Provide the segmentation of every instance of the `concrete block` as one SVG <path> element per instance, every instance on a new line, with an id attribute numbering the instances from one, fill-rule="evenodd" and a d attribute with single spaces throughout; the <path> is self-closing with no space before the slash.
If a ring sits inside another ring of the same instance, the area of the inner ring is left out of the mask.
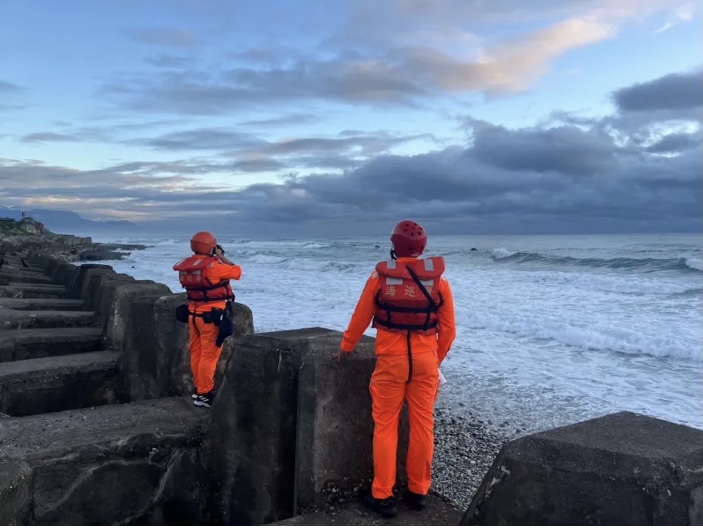
<path id="1" fill-rule="evenodd" d="M 72 328 L 4 330 L 0 337 L 0 362 L 15 361 L 30 359 L 101 350 L 101 342 L 102 330 L 98 328 L 87 328 L 76 327 Z"/>
<path id="2" fill-rule="evenodd" d="M 497 457 L 462 520 L 463 525 L 703 525 L 703 431 L 630 412 L 622 412 L 530 435 L 506 444 Z"/>
<path id="3" fill-rule="evenodd" d="M 20 460 L 11 462 L 0 462 L 0 526 L 26 526 L 30 524 L 32 498 L 31 493 L 31 469 L 26 462 Z"/>
<path id="4" fill-rule="evenodd" d="M 62 285 L 67 288 L 71 283 L 74 276 L 78 268 L 75 265 L 61 262 L 61 263 L 56 264 L 53 274 L 54 282 L 58 284 Z M 71 297 L 74 298 L 79 298 L 77 297 Z"/>
<path id="5" fill-rule="evenodd" d="M 23 311 L 48 311 L 52 310 L 57 311 L 80 311 L 83 305 L 83 301 L 78 299 L 32 299 L 10 298 L 0 298 L 0 308 Z"/>
<path id="6" fill-rule="evenodd" d="M 156 400 L 1 420 L 3 443 L 0 447 L 0 461 L 26 461 L 32 469 L 33 525 L 116 525 L 177 523 L 177 518 L 182 517 L 189 494 L 199 492 L 198 485 L 190 481 L 193 476 L 192 454 L 200 444 L 203 425 L 207 412 L 182 399 Z M 182 494 L 175 492 L 173 481 L 180 480 L 187 482 L 180 486 Z M 179 509 L 175 514 L 168 514 L 169 507 Z"/>
<path id="7" fill-rule="evenodd" d="M 25 270 L 14 270 L 3 267 L 0 271 L 0 285 L 7 285 L 10 283 L 30 283 L 49 284 L 53 282 L 53 278 L 43 274 L 32 273 Z"/>
<path id="8" fill-rule="evenodd" d="M 61 261 L 51 257 L 45 256 L 38 256 L 37 259 L 39 266 L 44 272 L 44 273 L 53 278 L 55 278 L 55 273 L 59 264 L 65 263 Z"/>
<path id="9" fill-rule="evenodd" d="M 121 402 L 126 402 L 156 398 L 168 396 L 170 373 L 170 367 L 176 357 L 172 352 L 164 351 L 159 352 L 156 347 L 156 337 L 158 332 L 155 327 L 155 302 L 163 297 L 159 295 L 143 295 L 132 300 L 125 331 L 124 348 L 124 354 L 119 361 L 118 397 Z M 159 355 L 165 355 L 171 357 L 165 359 Z"/>
<path id="10" fill-rule="evenodd" d="M 91 293 L 88 300 L 86 300 L 85 305 L 95 311 L 98 316 L 100 322 L 103 327 L 107 327 L 107 321 L 114 298 L 114 291 L 119 286 L 135 282 L 131 276 L 122 274 L 106 275 L 98 276 L 98 285 L 93 293 Z"/>
<path id="11" fill-rule="evenodd" d="M 171 395 L 184 396 L 190 396 L 193 388 L 193 382 L 190 370 L 188 346 L 188 330 L 186 325 L 177 321 L 175 317 L 175 308 L 187 301 L 185 293 L 180 294 L 171 294 L 160 297 L 154 304 L 154 341 L 155 357 L 160 360 L 159 364 L 167 371 L 167 393 Z"/>
<path id="12" fill-rule="evenodd" d="M 124 345 L 126 327 L 129 317 L 130 309 L 132 301 L 143 295 L 164 295 L 172 293 L 166 285 L 147 281 L 139 281 L 118 286 L 114 289 L 112 301 L 108 315 L 105 330 L 105 343 L 107 348 L 122 349 Z"/>
<path id="13" fill-rule="evenodd" d="M 212 409 L 212 419 L 206 444 L 207 466 L 212 474 L 210 478 L 210 512 L 217 523 L 228 525 L 259 525 L 290 517 L 294 514 L 295 440 L 297 400 L 297 378 L 302 353 L 309 348 L 309 339 L 320 333 L 320 328 L 303 332 L 259 334 L 237 338 L 235 350 L 226 369 L 224 379 Z"/>
<path id="14" fill-rule="evenodd" d="M 95 326 L 95 316 L 92 312 L 53 310 L 39 310 L 29 311 L 25 310 L 3 309 L 0 302 L 0 330 L 5 329 L 52 328 L 83 327 Z M 26 299 L 16 299 L 19 300 L 28 300 Z"/>
<path id="15" fill-rule="evenodd" d="M 18 361 L 0 364 L 0 410 L 15 417 L 97 406 L 115 403 L 115 378 L 117 370 L 117 360 L 120 353 L 113 351 L 106 351 Z"/>
<path id="16" fill-rule="evenodd" d="M 97 270 L 101 269 L 107 272 L 108 271 L 114 272 L 111 266 L 100 264 L 82 264 L 75 269 L 73 276 L 67 287 L 67 294 L 68 298 L 83 298 L 84 289 L 88 274 L 92 270 Z"/>
<path id="17" fill-rule="evenodd" d="M 67 289 L 60 285 L 48 284 L 31 284 L 13 283 L 6 286 L 0 285 L 0 297 L 15 298 L 65 298 Z"/>
<path id="18" fill-rule="evenodd" d="M 354 354 L 340 363 L 334 359 L 341 340 L 341 333 L 331 333 L 310 341 L 310 347 L 302 356 L 298 385 L 296 473 L 296 506 L 324 502 L 323 491 L 333 485 L 349 491 L 361 483 L 373 479 L 373 424 L 371 416 L 371 399 L 368 387 L 375 364 L 374 339 L 366 336 L 360 341 Z"/>
<path id="19" fill-rule="evenodd" d="M 117 276 L 117 273 L 112 269 L 94 268 L 88 270 L 85 274 L 83 282 L 83 286 L 79 297 L 85 301 L 83 309 L 95 311 L 97 309 L 93 303 L 93 296 L 96 292 L 99 285 L 104 278 L 113 278 Z"/>
<path id="20" fill-rule="evenodd" d="M 323 336 L 336 333 L 322 328 L 305 329 L 243 336 L 235 340 L 235 349 L 226 367 L 223 381 L 212 407 L 211 423 L 205 447 L 209 479 L 209 511 L 215 521 L 228 525 L 261 525 L 293 516 L 295 512 L 295 472 L 298 378 L 301 360 L 310 349 L 311 342 Z"/>

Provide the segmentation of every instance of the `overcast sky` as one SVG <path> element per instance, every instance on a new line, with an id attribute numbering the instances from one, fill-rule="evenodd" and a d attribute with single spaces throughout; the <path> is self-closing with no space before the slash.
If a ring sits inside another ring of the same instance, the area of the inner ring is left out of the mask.
<path id="1" fill-rule="evenodd" d="M 612 232 L 700 230 L 703 205 L 702 121 L 703 117 L 703 43 L 701 2 L 666 0 L 283 0 L 260 2 L 225 0 L 74 0 L 67 2 L 25 0 L 0 4 L 0 205 L 70 210 L 90 219 L 123 219 L 175 230 L 198 229 L 272 235 L 386 232 L 396 220 L 410 215 L 437 233 Z"/>

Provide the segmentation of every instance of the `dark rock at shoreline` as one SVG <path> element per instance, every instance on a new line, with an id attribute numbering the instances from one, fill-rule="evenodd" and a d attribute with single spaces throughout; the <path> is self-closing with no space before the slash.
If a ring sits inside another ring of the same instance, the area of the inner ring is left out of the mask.
<path id="1" fill-rule="evenodd" d="M 120 260 L 129 255 L 129 253 L 125 253 L 106 250 L 98 249 L 94 250 L 89 250 L 81 252 L 78 256 L 78 261 L 97 261 L 116 260 Z"/>
<path id="2" fill-rule="evenodd" d="M 86 262 L 116 260 L 120 260 L 129 255 L 131 251 L 145 249 L 150 246 L 139 244 L 107 243 L 94 243 L 90 237 L 79 237 L 71 235 L 53 234 L 38 234 L 16 235 L 0 234 L 0 259 L 4 256 L 15 256 L 18 252 L 37 251 L 43 255 L 55 257 L 68 262 Z"/>
<path id="3" fill-rule="evenodd" d="M 100 250 L 111 251 L 124 251 L 139 250 L 143 250 L 150 246 L 139 244 L 133 244 L 111 243 L 99 243 L 93 245 L 99 246 Z"/>

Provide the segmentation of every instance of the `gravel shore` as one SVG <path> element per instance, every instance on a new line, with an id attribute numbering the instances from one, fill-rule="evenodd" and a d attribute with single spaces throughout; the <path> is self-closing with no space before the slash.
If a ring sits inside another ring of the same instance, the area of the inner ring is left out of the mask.
<path id="1" fill-rule="evenodd" d="M 470 414 L 456 413 L 445 408 L 437 408 L 435 412 L 435 450 L 433 464 L 433 489 L 461 508 L 466 509 L 498 453 L 509 437 L 488 424 Z"/>
<path id="2" fill-rule="evenodd" d="M 503 445 L 509 440 L 520 435 L 513 431 L 497 428 L 471 414 L 444 407 L 435 407 L 435 447 L 433 463 L 433 482 L 432 489 L 459 509 L 465 511 Z M 335 486 L 330 486 L 323 491 L 325 500 L 324 506 L 313 505 L 301 508 L 300 514 L 323 511 L 334 515 L 349 502 L 357 500 L 360 491 L 368 490 L 372 478 L 367 478 L 351 491 L 340 490 Z M 396 495 L 400 495 L 402 486 L 396 485 Z"/>

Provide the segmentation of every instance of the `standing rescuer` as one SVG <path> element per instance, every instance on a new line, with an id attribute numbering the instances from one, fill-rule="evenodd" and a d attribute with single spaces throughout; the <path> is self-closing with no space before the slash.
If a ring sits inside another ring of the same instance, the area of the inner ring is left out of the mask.
<path id="1" fill-rule="evenodd" d="M 443 274 L 445 266 L 442 256 L 419 259 L 427 244 L 427 236 L 422 226 L 413 220 L 404 220 L 396 225 L 391 236 L 391 260 L 378 263 L 365 286 L 340 345 L 338 360 L 350 355 L 370 323 L 378 330 L 375 345 L 376 363 L 369 387 L 372 400 L 374 476 L 371 493 L 363 498 L 365 505 L 385 517 L 396 516 L 397 510 L 393 489 L 395 483 L 399 417 L 404 400 L 408 405 L 410 434 L 406 465 L 409 486 L 403 497 L 410 507 L 419 510 L 424 509 L 431 482 L 431 468 L 434 446 L 434 405 L 438 391 L 439 369 L 456 336 L 453 298 L 449 283 Z"/>
<path id="2" fill-rule="evenodd" d="M 177 317 L 180 321 L 188 323 L 191 366 L 195 387 L 192 396 L 195 406 L 210 407 L 214 396 L 214 376 L 221 353 L 224 339 L 232 333 L 232 303 L 235 297 L 229 280 L 240 280 L 242 271 L 240 266 L 233 263 L 226 258 L 214 235 L 208 232 L 198 232 L 191 238 L 190 245 L 193 255 L 178 262 L 172 268 L 179 273 L 179 280 L 188 297 L 188 304 L 177 308 Z"/>

